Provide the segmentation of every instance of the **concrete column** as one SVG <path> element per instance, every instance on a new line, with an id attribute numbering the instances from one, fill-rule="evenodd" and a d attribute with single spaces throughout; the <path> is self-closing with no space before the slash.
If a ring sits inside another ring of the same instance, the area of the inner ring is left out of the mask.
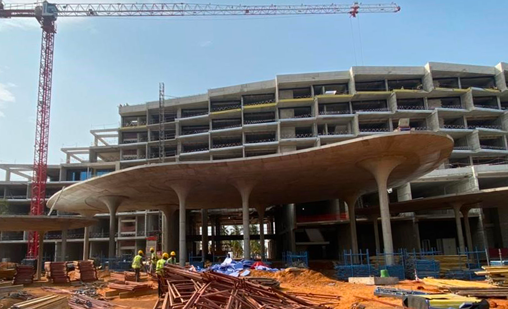
<path id="1" fill-rule="evenodd" d="M 187 255 L 186 230 L 187 232 L 186 221 L 186 206 L 187 198 L 194 184 L 190 182 L 180 182 L 182 183 L 175 184 L 171 186 L 178 196 L 179 200 L 179 262 L 180 266 L 185 266 Z"/>
<path id="2" fill-rule="evenodd" d="M 413 217 L 413 228 L 416 241 L 417 246 L 416 248 L 420 253 L 421 249 L 421 241 L 419 229 L 419 223 L 417 218 Z"/>
<path id="3" fill-rule="evenodd" d="M 39 231 L 38 234 L 38 244 L 39 250 L 37 260 L 36 280 L 40 280 L 41 278 L 41 274 L 43 266 L 43 260 L 42 260 L 44 249 L 44 245 L 43 240 L 44 242 L 44 236 L 45 232 L 43 231 Z"/>
<path id="4" fill-rule="evenodd" d="M 374 235 L 375 241 L 376 253 L 379 252 L 381 252 L 380 241 L 379 236 L 378 219 L 377 215 L 372 217 L 371 218 L 371 219 L 373 223 Z"/>
<path id="5" fill-rule="evenodd" d="M 466 237 L 468 251 L 472 251 L 474 250 L 469 220 L 469 212 L 471 208 L 469 207 L 462 207 L 461 211 L 463 218 L 464 222 L 464 226 Z"/>
<path id="6" fill-rule="evenodd" d="M 359 251 L 358 244 L 357 232 L 356 221 L 355 207 L 357 200 L 359 196 L 358 194 L 353 194 L 345 197 L 344 199 L 348 207 L 348 212 L 350 224 L 351 243 L 351 247 L 353 254 L 358 254 Z"/>
<path id="7" fill-rule="evenodd" d="M 461 252 L 464 252 L 465 250 L 464 238 L 462 229 L 461 218 L 460 209 L 462 205 L 461 203 L 457 203 L 452 205 L 454 210 L 457 233 L 457 236 L 459 244 L 459 248 Z"/>
<path id="8" fill-rule="evenodd" d="M 68 230 L 66 229 L 64 230 L 62 230 L 61 237 L 61 254 L 60 261 L 66 261 L 67 246 Z"/>
<path id="9" fill-rule="evenodd" d="M 165 207 L 162 211 L 163 213 L 163 227 L 162 244 L 162 248 L 163 252 L 167 252 L 168 253 L 176 249 L 178 245 L 176 241 L 176 236 L 178 232 L 175 227 L 176 219 L 175 217 L 177 209 L 175 206 Z"/>
<path id="10" fill-rule="evenodd" d="M 108 258 L 116 258 L 116 249 L 115 234 L 117 231 L 117 218 L 116 214 L 121 202 L 127 198 L 123 196 L 106 196 L 99 199 L 106 204 L 109 211 L 110 218 L 109 235 L 109 241 Z"/>
<path id="11" fill-rule="evenodd" d="M 255 209 L 257 209 L 258 215 L 260 239 L 261 251 L 261 260 L 265 260 L 266 259 L 265 252 L 265 243 L 264 224 L 264 219 L 265 207 L 263 206 L 259 206 Z"/>
<path id="12" fill-rule="evenodd" d="M 250 194 L 256 182 L 238 181 L 235 184 L 235 186 L 238 190 L 241 196 L 242 200 L 243 238 L 244 246 L 243 248 L 244 252 L 244 259 L 250 259 L 250 228 L 249 230 L 250 216 L 249 212 L 250 206 L 249 202 Z"/>
<path id="13" fill-rule="evenodd" d="M 295 237 L 296 221 L 296 208 L 294 203 L 288 205 L 289 207 L 290 219 L 289 234 L 290 242 L 288 247 L 289 247 L 291 252 L 296 252 L 296 241 Z"/>
<path id="14" fill-rule="evenodd" d="M 372 173 L 376 180 L 378 188 L 379 199 L 381 219 L 383 235 L 384 253 L 387 254 L 386 259 L 387 265 L 392 265 L 394 261 L 393 255 L 394 251 L 391 224 L 391 217 L 389 207 L 389 200 L 387 190 L 387 182 L 390 175 L 394 168 L 401 164 L 405 159 L 404 157 L 396 156 L 391 156 L 387 157 L 382 157 L 369 159 L 359 162 L 359 166 L 367 170 Z"/>
<path id="15" fill-rule="evenodd" d="M 206 260 L 206 257 L 208 253 L 208 214 L 207 209 L 203 209 L 201 210 L 202 228 L 202 258 L 203 264 Z"/>
<path id="16" fill-rule="evenodd" d="M 89 227 L 85 227 L 84 230 L 84 234 L 83 253 L 83 260 L 88 260 L 90 256 L 90 252 L 89 233 Z"/>

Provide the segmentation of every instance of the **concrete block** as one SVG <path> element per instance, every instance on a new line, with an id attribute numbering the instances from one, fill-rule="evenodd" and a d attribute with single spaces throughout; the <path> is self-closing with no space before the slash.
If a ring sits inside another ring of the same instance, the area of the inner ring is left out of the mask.
<path id="1" fill-rule="evenodd" d="M 359 284 L 370 285 L 393 285 L 398 284 L 400 278 L 396 277 L 351 277 L 347 279 L 349 283 Z"/>

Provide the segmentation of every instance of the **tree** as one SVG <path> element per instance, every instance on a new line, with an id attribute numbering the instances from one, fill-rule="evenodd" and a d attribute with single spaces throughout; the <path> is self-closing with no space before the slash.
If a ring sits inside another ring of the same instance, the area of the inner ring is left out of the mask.
<path id="1" fill-rule="evenodd" d="M 232 240 L 231 243 L 231 250 L 233 253 L 233 257 L 236 258 L 241 258 L 243 255 L 243 249 L 241 241 L 237 240 Z M 240 226 L 236 225 L 234 225 L 230 235 L 241 235 L 242 230 Z"/>
<path id="2" fill-rule="evenodd" d="M 261 246 L 260 241 L 255 240 L 251 240 L 250 242 L 251 254 L 253 256 L 261 256 Z M 251 235 L 255 235 L 259 234 L 259 232 L 258 225 L 254 224 L 249 226 L 250 232 Z"/>
<path id="3" fill-rule="evenodd" d="M 3 199 L 0 199 L 0 215 L 5 215 L 9 213 L 7 201 Z"/>

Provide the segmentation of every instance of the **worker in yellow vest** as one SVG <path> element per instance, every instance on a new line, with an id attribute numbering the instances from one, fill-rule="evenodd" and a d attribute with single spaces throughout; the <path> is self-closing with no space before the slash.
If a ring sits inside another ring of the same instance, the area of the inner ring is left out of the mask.
<path id="1" fill-rule="evenodd" d="M 153 247 L 151 247 L 150 250 L 151 255 L 150 256 L 150 273 L 154 273 L 156 269 L 157 260 L 157 256 Z"/>
<path id="2" fill-rule="evenodd" d="M 158 279 L 158 293 L 160 299 L 163 295 L 163 287 L 162 289 L 164 282 L 164 267 L 166 264 L 169 257 L 168 253 L 164 252 L 166 253 L 163 253 L 162 258 L 157 261 L 156 266 L 156 272 Z"/>
<path id="3" fill-rule="evenodd" d="M 176 253 L 175 251 L 171 251 L 169 261 L 168 259 L 168 264 L 175 264 L 177 263 L 176 258 Z"/>
<path id="4" fill-rule="evenodd" d="M 140 273 L 143 261 L 143 256 L 144 254 L 142 250 L 139 250 L 137 255 L 134 257 L 131 267 L 134 269 L 135 273 L 135 278 L 136 282 L 139 282 L 140 278 Z"/>

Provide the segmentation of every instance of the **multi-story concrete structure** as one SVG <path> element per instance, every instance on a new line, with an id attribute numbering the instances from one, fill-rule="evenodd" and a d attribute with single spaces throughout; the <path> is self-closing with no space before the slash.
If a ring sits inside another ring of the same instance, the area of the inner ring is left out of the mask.
<path id="1" fill-rule="evenodd" d="M 159 162 L 159 144 L 162 137 L 164 149 L 163 160 L 169 162 L 221 160 L 295 151 L 374 134 L 382 134 L 396 130 L 400 119 L 409 119 L 411 129 L 444 132 L 455 140 L 454 150 L 448 161 L 437 170 L 403 187 L 393 188 L 390 196 L 391 202 L 504 186 L 508 186 L 508 64 L 500 63 L 494 67 L 437 63 L 429 63 L 422 67 L 352 67 L 350 71 L 281 75 L 272 80 L 210 90 L 205 94 L 166 100 L 164 110 L 163 135 L 160 134 L 160 110 L 158 102 L 119 107 L 121 122 L 119 128 L 92 131 L 95 146 L 62 150 L 67 154 L 66 163 L 50 167 L 49 195 L 74 182 L 132 166 Z M 336 200 L 272 207 L 268 212 L 265 224 L 269 239 L 274 239 L 272 255 L 283 250 L 306 250 L 315 258 L 336 258 L 341 250 L 350 247 L 347 209 L 343 201 Z M 400 214 L 392 220 L 395 248 L 436 248 L 452 254 L 457 246 L 453 210 Z M 474 246 L 508 247 L 507 208 L 475 210 L 470 216 Z M 119 214 L 119 254 L 145 247 L 144 240 L 147 235 L 158 233 L 162 227 L 158 211 Z M 10 181 L 9 174 L 22 174 L 29 166 L 5 165 L 0 167 L 7 171 L 6 179 L 0 185 L 11 212 L 28 213 L 27 181 Z M 100 216 L 102 224 L 92 229 L 92 254 L 107 252 L 107 216 Z M 372 225 L 367 218 L 358 218 L 359 248 L 375 248 Z M 220 226 L 237 223 L 231 212 L 215 211 L 212 231 L 217 241 L 226 239 L 220 236 Z M 0 249 L 14 251 L 11 244 L 24 242 L 22 236 L 3 233 L 0 239 Z M 377 204 L 377 194 L 362 196 L 356 207 L 366 207 Z M 189 234 L 199 235 L 200 218 L 197 214 Z M 80 232 L 70 242 L 76 242 L 76 252 L 80 252 Z"/>

